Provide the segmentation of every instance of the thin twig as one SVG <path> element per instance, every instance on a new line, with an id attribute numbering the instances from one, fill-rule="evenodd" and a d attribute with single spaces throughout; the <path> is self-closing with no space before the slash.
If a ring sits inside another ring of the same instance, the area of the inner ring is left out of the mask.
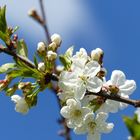
<path id="1" fill-rule="evenodd" d="M 59 135 L 63 136 L 65 139 L 66 140 L 71 140 L 70 132 L 70 128 L 67 127 L 66 119 L 61 116 L 59 117 L 61 117 L 58 121 L 58 123 L 62 125 L 63 126 L 63 130 L 61 131 L 60 131 Z M 57 91 L 58 93 L 57 87 L 54 86 L 52 89 L 52 91 L 54 94 L 57 100 L 58 105 L 59 107 L 60 110 L 62 106 L 61 107 L 59 96 L 58 98 Z"/>
<path id="2" fill-rule="evenodd" d="M 103 97 L 107 99 L 108 99 L 120 102 L 125 103 L 131 105 L 135 107 L 140 107 L 140 100 L 129 99 L 127 98 L 122 97 L 117 94 L 111 94 L 110 92 L 110 94 L 105 91 L 101 90 L 100 92 L 96 93 L 88 91 L 86 91 L 86 95 L 93 95 Z M 58 81 L 60 79 L 55 75 L 53 75 L 53 79 L 54 81 Z"/>
<path id="3" fill-rule="evenodd" d="M 124 103 L 131 105 L 135 107 L 140 107 L 140 100 L 135 100 L 122 97 L 116 94 L 116 95 L 113 94 L 109 94 L 103 91 L 98 92 L 100 93 L 95 93 L 87 91 L 86 94 L 87 95 L 93 95 L 103 97 L 107 99 L 108 99 L 116 101 Z"/>
<path id="4" fill-rule="evenodd" d="M 0 52 L 3 52 L 14 57 L 15 58 L 20 60 L 29 66 L 29 67 L 34 68 L 35 68 L 35 65 L 28 59 L 26 59 L 26 58 L 19 55 L 12 51 L 7 48 L 4 48 L 1 44 L 0 47 Z"/>
<path id="5" fill-rule="evenodd" d="M 47 25 L 46 16 L 43 3 L 43 0 L 39 0 L 40 7 L 42 15 L 43 21 L 42 25 L 44 29 L 47 41 L 48 44 L 52 43 L 51 42 L 49 31 Z"/>

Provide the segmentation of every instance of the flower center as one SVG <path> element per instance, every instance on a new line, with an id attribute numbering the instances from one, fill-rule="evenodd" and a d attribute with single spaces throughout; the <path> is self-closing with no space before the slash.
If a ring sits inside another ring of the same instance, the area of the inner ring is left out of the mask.
<path id="1" fill-rule="evenodd" d="M 94 133 L 94 129 L 96 125 L 97 124 L 93 121 L 92 121 L 88 123 L 88 126 L 90 133 Z"/>
<path id="2" fill-rule="evenodd" d="M 72 117 L 77 118 L 81 117 L 82 115 L 82 114 L 81 110 L 77 110 L 79 109 L 75 110 L 71 113 L 71 115 Z"/>

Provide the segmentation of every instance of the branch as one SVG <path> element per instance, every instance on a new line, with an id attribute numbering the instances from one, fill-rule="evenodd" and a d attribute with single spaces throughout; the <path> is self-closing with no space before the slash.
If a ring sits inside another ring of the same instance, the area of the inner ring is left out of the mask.
<path id="1" fill-rule="evenodd" d="M 43 0 L 39 0 L 40 7 L 42 15 L 43 21 L 43 23 L 41 24 L 44 29 L 47 41 L 48 44 L 52 43 L 51 42 L 49 31 L 47 25 L 45 12 L 43 2 Z"/>
<path id="2" fill-rule="evenodd" d="M 93 95 L 103 97 L 107 99 L 108 99 L 120 102 L 125 103 L 131 105 L 135 107 L 140 107 L 140 100 L 135 100 L 122 97 L 116 94 L 108 94 L 108 93 L 104 91 L 100 91 L 99 93 L 95 93 L 87 91 L 86 94 L 87 95 Z"/>
<path id="3" fill-rule="evenodd" d="M 71 140 L 70 132 L 70 128 L 67 127 L 66 119 L 61 116 L 61 117 L 58 121 L 59 124 L 63 126 L 63 130 L 60 130 L 58 134 L 61 136 L 62 136 L 66 139 L 64 140 Z M 57 87 L 53 86 L 52 91 L 54 94 L 57 100 L 57 101 L 59 108 L 60 110 L 61 108 L 60 100 L 57 94 L 58 90 Z"/>
<path id="4" fill-rule="evenodd" d="M 0 46 L 0 52 L 3 52 L 14 57 L 14 58 L 19 59 L 30 67 L 33 68 L 35 68 L 35 66 L 29 59 L 25 59 L 27 58 L 21 56 L 17 54 L 11 50 L 8 49 L 10 48 L 6 48 L 1 45 Z"/>
<path id="5" fill-rule="evenodd" d="M 140 107 L 140 100 L 129 99 L 127 98 L 122 97 L 117 94 L 114 94 L 108 93 L 105 91 L 101 90 L 101 91 L 97 93 L 89 92 L 91 91 L 86 91 L 86 95 L 93 95 L 103 97 L 107 99 L 108 99 L 120 102 L 125 103 L 131 105 L 135 107 Z M 58 81 L 59 81 L 59 78 L 55 75 L 53 75 L 53 79 L 51 80 Z"/>

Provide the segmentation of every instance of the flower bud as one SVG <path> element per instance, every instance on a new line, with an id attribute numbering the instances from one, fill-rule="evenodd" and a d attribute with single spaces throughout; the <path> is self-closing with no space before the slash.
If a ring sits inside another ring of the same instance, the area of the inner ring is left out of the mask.
<path id="1" fill-rule="evenodd" d="M 39 42 L 38 45 L 37 49 L 38 53 L 42 54 L 46 52 L 46 46 L 43 42 Z"/>
<path id="2" fill-rule="evenodd" d="M 64 70 L 64 66 L 60 65 L 59 64 L 56 68 L 57 72 L 62 72 Z"/>
<path id="3" fill-rule="evenodd" d="M 52 61 L 56 59 L 57 57 L 57 53 L 56 53 L 52 51 L 48 51 L 47 54 L 47 56 L 48 60 Z"/>
<path id="4" fill-rule="evenodd" d="M 62 39 L 61 41 L 61 36 L 58 34 L 53 34 L 51 37 L 51 41 L 55 43 L 56 43 L 57 46 L 60 46 Z"/>
<path id="5" fill-rule="evenodd" d="M 15 85 L 12 87 L 7 89 L 6 92 L 7 97 L 8 96 L 12 96 L 15 92 L 17 89 L 17 85 Z"/>
<path id="6" fill-rule="evenodd" d="M 53 42 L 49 44 L 48 49 L 54 51 L 58 50 L 57 49 L 57 46 L 55 42 Z"/>
<path id="7" fill-rule="evenodd" d="M 42 62 L 41 61 L 38 65 L 38 70 L 44 72 L 45 70 L 45 64 Z"/>
<path id="8" fill-rule="evenodd" d="M 20 82 L 18 85 L 18 89 L 24 90 L 22 89 L 28 88 L 29 89 L 30 88 L 31 89 L 32 84 L 29 82 Z"/>
<path id="9" fill-rule="evenodd" d="M 99 48 L 95 48 L 97 49 L 91 51 L 91 58 L 96 61 L 100 63 L 102 63 L 103 51 L 103 50 Z"/>

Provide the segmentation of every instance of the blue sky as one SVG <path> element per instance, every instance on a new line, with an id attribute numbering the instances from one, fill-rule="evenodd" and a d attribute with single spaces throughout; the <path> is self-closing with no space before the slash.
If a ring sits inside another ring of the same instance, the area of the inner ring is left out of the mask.
<path id="1" fill-rule="evenodd" d="M 131 0 L 94 0 L 90 1 L 78 0 L 77 1 L 71 0 L 60 0 L 62 1 L 54 0 L 47 0 L 45 4 L 51 34 L 56 32 L 62 35 L 63 42 L 59 52 L 64 52 L 69 46 L 74 45 L 76 50 L 82 47 L 86 48 L 89 52 L 93 49 L 99 47 L 103 49 L 105 54 L 104 61 L 104 65 L 108 71 L 108 78 L 110 77 L 111 73 L 114 69 L 119 69 L 125 72 L 128 79 L 134 79 L 137 83 L 137 89 L 131 97 L 136 99 L 140 99 L 140 74 L 139 76 L 140 68 L 139 57 L 140 47 L 140 43 L 139 39 L 140 35 L 140 7 L 139 9 L 140 1 L 138 0 L 133 1 Z M 0 95 L 0 140 L 43 140 L 47 139 L 56 140 L 64 140 L 56 134 L 61 127 L 57 124 L 57 120 L 59 117 L 59 113 L 57 103 L 52 93 L 47 90 L 39 95 L 38 105 L 34 108 L 30 110 L 29 114 L 25 116 L 20 115 L 14 111 L 14 104 L 10 100 L 10 98 L 6 97 L 3 92 Z M 27 16 L 27 10 L 33 7 L 38 8 L 38 2 L 33 0 L 15 1 L 17 0 L 1 0 L 0 5 L 6 4 L 8 12 L 7 17 L 9 25 L 13 26 L 18 25 L 20 26 L 19 37 L 25 39 L 29 47 L 30 58 L 32 58 L 33 52 L 36 48 L 37 43 L 45 39 L 43 31 L 40 26 Z M 114 122 L 115 127 L 112 133 L 103 136 L 102 139 L 105 140 L 111 139 L 126 140 L 128 135 L 129 135 L 122 120 L 122 115 L 132 115 L 134 111 L 133 107 L 129 106 L 128 108 L 116 114 L 111 114 L 108 122 Z M 1 59 L 0 64 L 8 62 L 12 59 L 6 55 L 0 54 Z M 72 140 L 86 140 L 85 136 L 75 136 L 72 132 Z"/>

